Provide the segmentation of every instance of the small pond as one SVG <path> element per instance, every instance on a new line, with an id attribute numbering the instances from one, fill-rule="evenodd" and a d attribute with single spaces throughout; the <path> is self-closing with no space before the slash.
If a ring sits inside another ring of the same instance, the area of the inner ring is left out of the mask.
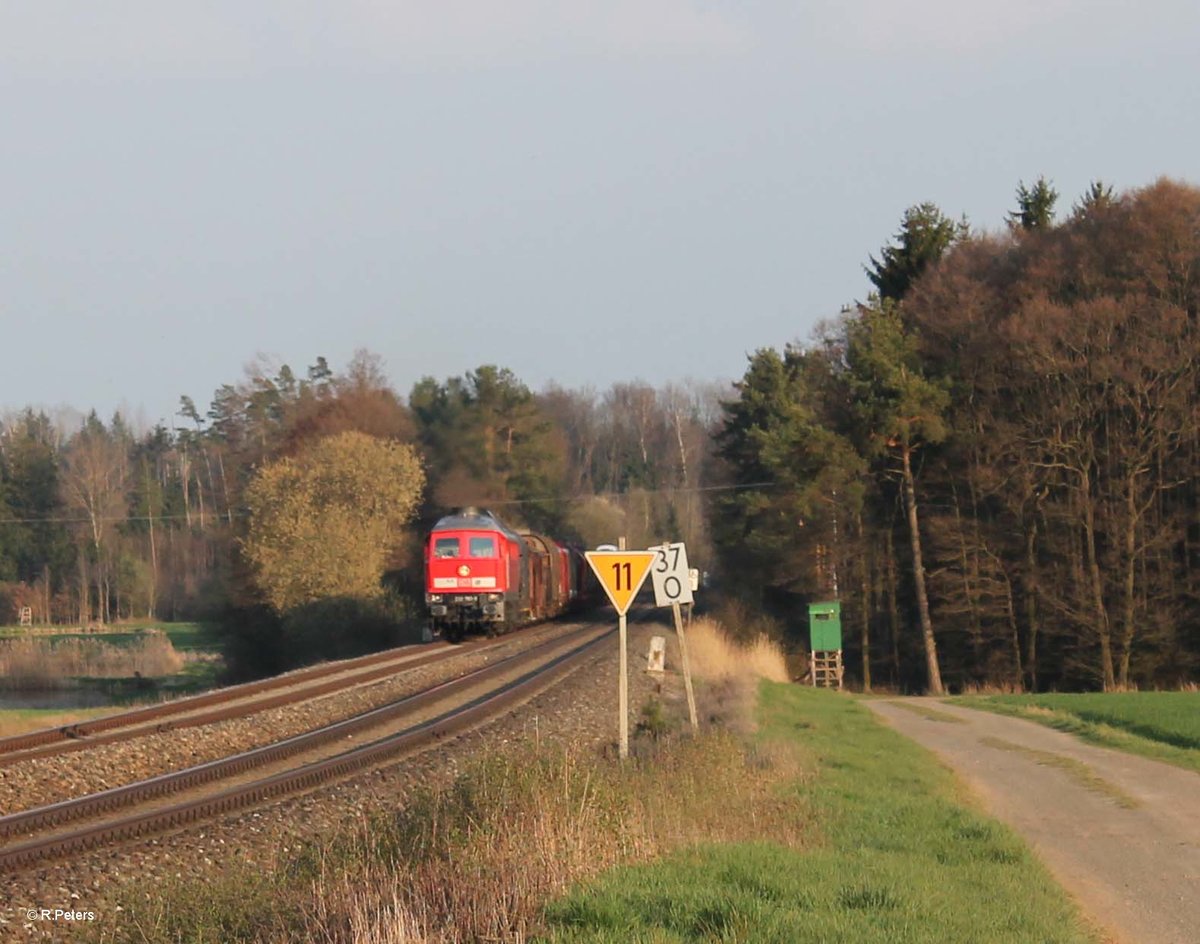
<path id="1" fill-rule="evenodd" d="M 116 706 L 128 700 L 111 693 L 88 688 L 66 688 L 61 689 L 34 691 L 11 691 L 0 689 L 0 710 L 27 709 L 52 710 L 64 710 Z"/>

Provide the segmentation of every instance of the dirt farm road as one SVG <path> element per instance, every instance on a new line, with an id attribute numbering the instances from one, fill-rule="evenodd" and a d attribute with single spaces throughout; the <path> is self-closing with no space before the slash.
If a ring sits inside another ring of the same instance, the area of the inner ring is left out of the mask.
<path id="1" fill-rule="evenodd" d="M 894 729 L 932 750 L 982 798 L 986 810 L 1018 831 L 1078 903 L 1082 911 L 1118 944 L 1187 944 L 1200 941 L 1200 774 L 1139 757 L 1086 744 L 1069 735 L 1027 721 L 917 698 L 897 698 L 865 702 Z"/>

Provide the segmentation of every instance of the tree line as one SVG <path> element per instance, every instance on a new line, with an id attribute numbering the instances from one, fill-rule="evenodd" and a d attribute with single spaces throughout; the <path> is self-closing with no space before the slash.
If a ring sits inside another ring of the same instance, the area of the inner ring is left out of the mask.
<path id="1" fill-rule="evenodd" d="M 184 395 L 173 423 L 137 433 L 118 415 L 106 423 L 93 413 L 71 430 L 30 409 L 0 421 L 0 622 L 14 622 L 20 608 L 30 606 L 35 623 L 101 624 L 124 619 L 223 618 L 248 625 L 246 651 L 269 645 L 294 649 L 284 661 L 346 652 L 367 644 L 364 638 L 348 640 L 349 650 L 314 638 L 331 605 L 372 628 L 356 635 L 380 642 L 392 626 L 419 615 L 421 583 L 420 536 L 438 517 L 466 503 L 490 507 L 509 523 L 594 545 L 624 533 L 637 543 L 685 533 L 700 549 L 708 538 L 697 486 L 711 457 L 710 429 L 718 411 L 716 386 L 617 384 L 602 393 L 553 387 L 535 394 L 509 370 L 490 364 L 445 380 L 424 377 L 405 398 L 394 392 L 377 357 L 361 351 L 340 374 L 322 358 L 300 375 L 286 365 L 251 364 L 242 380 L 218 386 L 206 411 Z M 301 651 L 283 637 L 304 637 L 319 652 Z"/>
<path id="2" fill-rule="evenodd" d="M 1193 676 L 1200 653 L 1197 588 L 1200 575 L 1200 325 L 1200 190 L 1167 180 L 1120 195 L 1098 182 L 1057 222 L 1054 188 L 1044 179 L 1018 190 L 1018 207 L 1003 233 L 979 233 L 927 203 L 908 210 L 896 238 L 866 268 L 876 292 L 821 328 L 811 344 L 755 352 L 715 436 L 732 490 L 715 500 L 712 529 L 727 572 L 762 604 L 793 614 L 805 599 L 834 596 L 843 600 L 848 649 L 866 687 L 880 680 L 911 689 L 996 685 L 1027 689 L 1171 685 Z"/>

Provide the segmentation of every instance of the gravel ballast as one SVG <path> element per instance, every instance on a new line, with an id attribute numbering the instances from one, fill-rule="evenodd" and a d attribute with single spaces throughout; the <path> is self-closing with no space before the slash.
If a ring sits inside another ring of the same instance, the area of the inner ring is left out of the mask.
<path id="1" fill-rule="evenodd" d="M 28 908 L 90 910 L 106 921 L 115 920 L 116 901 L 134 890 L 151 902 L 162 883 L 195 882 L 199 886 L 219 878 L 233 864 L 267 871 L 294 856 L 299 846 L 329 837 L 375 812 L 400 807 L 413 790 L 449 782 L 474 758 L 535 743 L 614 751 L 617 739 L 617 645 L 615 636 L 565 680 L 490 723 L 410 757 L 313 791 L 180 831 L 93 852 L 4 878 L 6 906 L 0 908 L 0 934 L 27 940 L 31 934 L 54 938 L 64 928 L 24 920 Z M 643 704 L 658 696 L 673 716 L 686 715 L 680 677 L 672 671 L 657 679 L 644 670 L 651 635 L 668 636 L 669 662 L 674 654 L 674 634 L 661 625 L 636 623 L 630 626 L 630 726 L 634 726 Z M 276 710 L 282 716 L 271 720 L 293 734 L 313 726 L 396 698 L 440 679 L 406 677 L 322 701 L 347 698 L 336 707 L 308 705 Z M 124 783 L 137 778 L 130 770 L 161 772 L 172 765 L 153 748 L 129 743 L 105 746 L 106 762 L 87 754 L 46 759 L 49 765 L 88 759 L 82 770 L 71 770 L 72 782 L 87 782 L 92 790 L 107 763 L 109 779 Z M 219 735 L 202 728 L 191 733 L 205 736 L 186 748 L 174 747 L 171 756 L 177 767 L 199 762 L 201 750 L 225 756 L 234 740 L 248 747 L 285 736 L 277 726 L 264 738 L 262 717 L 220 723 L 234 728 Z M 64 784 L 68 777 L 52 770 L 41 771 L 41 783 Z M 539 640 L 563 630 L 552 626 L 537 627 Z M 419 670 L 455 674 L 440 666 Z M 64 785 L 53 787 L 72 795 Z"/>

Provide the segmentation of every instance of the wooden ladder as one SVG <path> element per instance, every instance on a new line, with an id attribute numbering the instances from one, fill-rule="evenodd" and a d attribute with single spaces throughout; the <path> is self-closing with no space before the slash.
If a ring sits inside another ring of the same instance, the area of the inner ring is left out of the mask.
<path id="1" fill-rule="evenodd" d="M 843 663 L 841 650 L 813 651 L 811 672 L 813 687 L 835 688 L 840 691 L 843 686 Z"/>

